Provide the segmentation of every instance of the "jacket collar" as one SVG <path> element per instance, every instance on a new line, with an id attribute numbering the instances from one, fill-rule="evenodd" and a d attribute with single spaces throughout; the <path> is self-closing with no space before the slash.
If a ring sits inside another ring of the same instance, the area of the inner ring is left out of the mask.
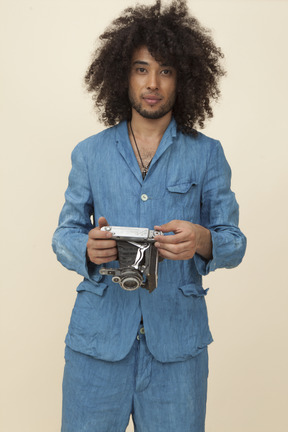
<path id="1" fill-rule="evenodd" d="M 129 169 L 131 170 L 140 183 L 143 183 L 142 175 L 129 138 L 127 121 L 123 121 L 115 127 L 115 135 L 116 145 L 120 153 L 125 160 Z M 147 176 L 149 176 L 149 172 L 159 159 L 162 155 L 173 143 L 177 135 L 177 124 L 174 118 L 172 117 L 171 121 L 166 129 L 151 163 Z"/>

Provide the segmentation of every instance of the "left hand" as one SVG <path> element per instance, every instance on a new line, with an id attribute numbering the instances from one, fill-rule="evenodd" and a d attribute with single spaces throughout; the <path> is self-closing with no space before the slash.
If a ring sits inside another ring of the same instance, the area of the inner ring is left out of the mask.
<path id="1" fill-rule="evenodd" d="M 161 257 L 173 260 L 187 260 L 193 258 L 196 252 L 206 259 L 212 259 L 212 245 L 211 234 L 209 230 L 201 226 L 188 221 L 178 220 L 173 220 L 160 226 L 155 226 L 154 230 L 161 230 L 163 233 L 174 232 L 174 235 L 162 236 L 155 236 L 155 245 L 158 249 L 159 254 Z"/>

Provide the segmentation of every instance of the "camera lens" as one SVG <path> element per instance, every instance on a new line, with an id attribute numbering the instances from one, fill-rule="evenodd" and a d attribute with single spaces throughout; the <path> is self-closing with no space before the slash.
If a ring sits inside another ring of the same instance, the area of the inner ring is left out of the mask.
<path id="1" fill-rule="evenodd" d="M 126 278 L 126 279 L 122 281 L 122 287 L 127 290 L 133 290 L 138 288 L 139 286 L 139 281 L 133 278 Z"/>
<path id="2" fill-rule="evenodd" d="M 121 282 L 119 282 L 121 287 L 126 290 L 135 290 L 140 287 L 141 284 L 143 280 L 141 273 L 139 272 L 140 271 L 128 269 L 130 270 L 125 270 L 121 272 Z"/>
<path id="3" fill-rule="evenodd" d="M 112 281 L 115 283 L 120 283 L 121 281 L 120 277 L 118 276 L 114 276 L 113 278 L 112 276 Z"/>

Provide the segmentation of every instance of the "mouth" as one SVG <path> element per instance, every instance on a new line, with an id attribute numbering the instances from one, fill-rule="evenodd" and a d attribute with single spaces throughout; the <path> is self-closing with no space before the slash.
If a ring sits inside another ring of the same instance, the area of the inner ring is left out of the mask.
<path id="1" fill-rule="evenodd" d="M 162 100 L 162 98 L 158 96 L 154 95 L 146 95 L 144 96 L 143 97 L 144 101 L 149 105 L 155 105 Z"/>

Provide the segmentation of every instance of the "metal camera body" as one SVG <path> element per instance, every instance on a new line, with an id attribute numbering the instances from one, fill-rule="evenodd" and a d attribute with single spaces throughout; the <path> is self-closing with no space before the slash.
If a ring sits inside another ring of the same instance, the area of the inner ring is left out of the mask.
<path id="1" fill-rule="evenodd" d="M 157 287 L 158 273 L 158 251 L 154 244 L 154 237 L 157 235 L 163 235 L 162 231 L 157 231 L 146 228 L 125 227 L 113 226 L 105 226 L 100 229 L 112 233 L 112 239 L 116 240 L 119 263 L 119 268 L 110 268 L 102 267 L 99 274 L 106 275 L 112 275 L 112 281 L 119 284 L 123 289 L 131 291 L 141 287 L 147 289 L 150 293 Z"/>

